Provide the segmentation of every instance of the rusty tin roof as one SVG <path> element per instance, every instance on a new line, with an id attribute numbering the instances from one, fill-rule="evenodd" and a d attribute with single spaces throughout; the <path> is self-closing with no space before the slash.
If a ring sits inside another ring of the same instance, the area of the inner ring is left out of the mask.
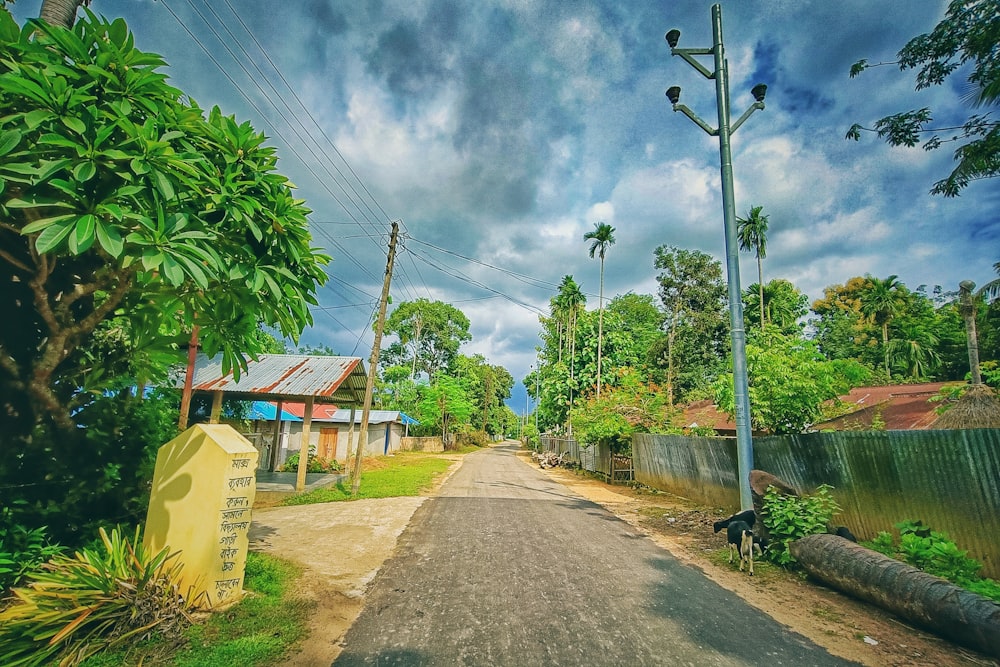
<path id="1" fill-rule="evenodd" d="M 312 396 L 318 402 L 359 405 L 363 402 L 367 377 L 361 358 L 349 357 L 272 354 L 261 355 L 257 361 L 248 358 L 246 372 L 240 374 L 239 382 L 235 380 L 232 373 L 223 375 L 220 356 L 212 359 L 200 354 L 196 359 L 193 383 L 193 391 L 222 392 L 231 395 L 242 395 L 252 399 L 271 400 L 305 399 Z M 176 385 L 181 388 L 184 383 L 184 371 L 182 368 Z"/>

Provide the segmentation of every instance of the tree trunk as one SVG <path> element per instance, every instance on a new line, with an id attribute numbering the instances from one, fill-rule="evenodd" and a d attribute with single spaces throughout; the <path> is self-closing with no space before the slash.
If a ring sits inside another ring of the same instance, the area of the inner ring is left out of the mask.
<path id="1" fill-rule="evenodd" d="M 995 657 L 1000 657 L 1000 605 L 988 599 L 965 590 L 943 579 L 936 577 L 835 535 L 823 534 L 807 536 L 790 544 L 790 552 L 808 574 L 835 588 L 861 599 L 875 604 L 952 641 Z"/>
<path id="2" fill-rule="evenodd" d="M 765 323 L 764 302 L 764 287 L 762 275 L 762 264 L 760 255 L 758 250 L 757 258 L 758 270 L 759 299 L 761 323 L 761 328 L 763 329 Z"/>
<path id="3" fill-rule="evenodd" d="M 885 369 L 887 374 L 887 379 L 891 381 L 891 374 L 889 362 L 888 339 L 888 322 L 886 321 L 882 323 L 882 337 Z"/>
<path id="4" fill-rule="evenodd" d="M 49 24 L 55 26 L 61 26 L 67 28 L 71 28 L 74 24 L 78 7 L 83 3 L 83 0 L 43 0 L 41 6 L 39 18 Z"/>
<path id="5" fill-rule="evenodd" d="M 967 334 L 967 349 L 969 360 L 972 385 L 982 385 L 982 379 L 980 368 L 978 348 L 978 338 L 976 328 L 976 309 L 972 299 L 971 290 L 975 288 L 975 283 L 963 280 L 960 284 L 960 311 L 965 322 Z"/>
<path id="6" fill-rule="evenodd" d="M 604 273 L 604 258 L 602 253 L 601 259 L 600 280 L 599 311 L 599 332 L 597 356 L 597 379 L 596 396 L 600 399 L 601 389 L 602 351 L 603 325 L 603 295 Z"/>

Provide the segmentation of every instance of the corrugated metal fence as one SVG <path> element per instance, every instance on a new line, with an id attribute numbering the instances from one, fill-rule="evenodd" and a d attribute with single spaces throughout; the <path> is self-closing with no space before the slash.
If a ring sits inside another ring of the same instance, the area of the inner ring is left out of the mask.
<path id="1" fill-rule="evenodd" d="M 834 486 L 833 495 L 844 511 L 835 519 L 862 539 L 871 539 L 881 530 L 891 530 L 893 524 L 911 518 L 940 531 L 946 532 L 959 546 L 984 564 L 983 575 L 1000 579 L 1000 429 L 860 432 L 820 433 L 756 438 L 753 442 L 755 468 L 772 473 L 801 492 L 809 493 L 822 483 Z M 637 482 L 711 505 L 739 509 L 735 439 L 636 434 L 632 445 Z"/>
<path id="2" fill-rule="evenodd" d="M 540 441 L 542 451 L 552 452 L 580 465 L 585 470 L 600 474 L 610 479 L 611 471 L 611 456 L 608 446 L 596 445 L 581 447 L 574 438 L 561 438 L 546 436 L 541 436 Z"/>

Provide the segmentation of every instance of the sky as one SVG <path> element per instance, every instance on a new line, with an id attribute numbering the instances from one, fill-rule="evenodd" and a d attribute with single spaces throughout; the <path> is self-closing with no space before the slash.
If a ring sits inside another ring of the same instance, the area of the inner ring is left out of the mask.
<path id="1" fill-rule="evenodd" d="M 371 324 L 384 276 L 390 222 L 400 221 L 401 237 L 391 292 L 394 303 L 422 298 L 448 302 L 468 315 L 473 339 L 461 349 L 507 368 L 518 382 L 510 404 L 519 413 L 527 405 L 521 381 L 536 361 L 540 321 L 563 276 L 572 275 L 597 308 L 600 266 L 582 237 L 600 221 L 614 226 L 616 241 L 605 258 L 605 299 L 624 293 L 658 293 L 652 251 L 661 244 L 699 250 L 725 261 L 718 141 L 671 108 L 663 91 L 680 84 L 683 102 L 713 126 L 717 125 L 715 85 L 671 52 L 663 37 L 671 27 L 681 30 L 680 48 L 709 48 L 712 43 L 711 1 L 703 0 L 351 0 L 271 0 L 92 0 L 94 13 L 126 19 L 140 49 L 164 55 L 171 82 L 207 109 L 214 105 L 265 132 L 279 151 L 279 171 L 290 177 L 310 209 L 314 242 L 334 258 L 302 344 L 329 346 L 342 355 L 369 357 L 373 339 Z M 753 114 L 731 139 L 737 215 L 759 204 L 770 219 L 763 279 L 787 278 L 813 300 L 827 287 L 860 275 L 896 276 L 912 290 L 922 285 L 955 290 L 960 280 L 990 281 L 1000 254 L 1000 189 L 994 179 L 973 183 L 958 199 L 929 195 L 929 189 L 952 169 L 951 149 L 890 148 L 870 134 L 857 142 L 844 140 L 849 126 L 910 108 L 930 107 L 941 127 L 962 123 L 971 111 L 961 101 L 964 79 L 953 75 L 944 86 L 915 93 L 913 74 L 891 66 L 871 69 L 853 80 L 847 74 L 856 60 L 889 61 L 911 37 L 930 30 L 944 16 L 947 0 L 735 0 L 721 4 L 733 118 L 750 106 L 752 85 L 767 83 L 766 109 Z M 755 257 L 741 254 L 742 286 L 757 282 Z M 11 9 L 20 20 L 36 15 L 41 0 L 19 0 Z"/>

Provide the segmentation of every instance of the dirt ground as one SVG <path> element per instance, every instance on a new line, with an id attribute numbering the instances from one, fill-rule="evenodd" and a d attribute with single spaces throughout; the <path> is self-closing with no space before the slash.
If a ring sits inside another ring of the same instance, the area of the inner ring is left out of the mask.
<path id="1" fill-rule="evenodd" d="M 727 563 L 724 535 L 713 533 L 712 523 L 729 513 L 722 510 L 702 507 L 676 496 L 605 484 L 588 476 L 564 469 L 542 471 L 583 497 L 597 503 L 641 531 L 680 560 L 702 570 L 706 576 L 795 631 L 827 649 L 831 653 L 865 665 L 889 667 L 982 665 L 1000 667 L 999 662 L 911 627 L 887 613 L 765 563 L 758 563 L 753 579 Z M 395 548 L 396 540 L 424 498 L 399 498 L 262 510 L 255 513 L 251 537 L 251 549 L 270 551 L 304 565 L 302 594 L 316 602 L 309 635 L 299 651 L 283 664 L 287 667 L 327 667 L 340 651 L 339 642 L 362 609 L 365 588 Z M 437 481 L 432 494 L 461 463 L 458 456 L 451 469 Z M 324 542 L 300 539 L 304 531 Z M 523 452 L 524 460 L 530 462 L 528 452 Z"/>

